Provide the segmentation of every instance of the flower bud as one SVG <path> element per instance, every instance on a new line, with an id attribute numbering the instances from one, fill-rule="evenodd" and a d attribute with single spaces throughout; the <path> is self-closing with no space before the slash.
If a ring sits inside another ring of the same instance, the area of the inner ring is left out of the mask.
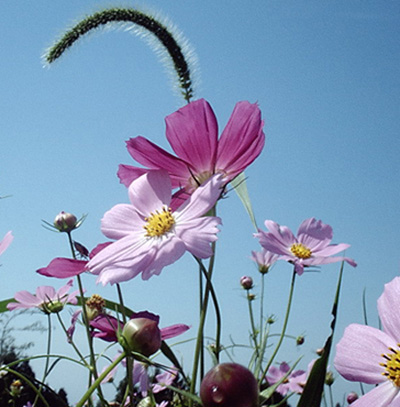
<path id="1" fill-rule="evenodd" d="M 304 336 L 301 335 L 297 337 L 296 340 L 296 344 L 300 346 L 301 345 L 305 342 L 305 340 Z"/>
<path id="2" fill-rule="evenodd" d="M 62 211 L 55 217 L 54 223 L 54 227 L 61 232 L 65 232 L 68 233 L 75 229 L 79 226 L 77 218 L 72 214 Z"/>
<path id="3" fill-rule="evenodd" d="M 333 372 L 329 371 L 327 372 L 326 373 L 325 380 L 325 384 L 329 386 L 331 386 L 334 382 L 335 379 L 334 378 Z"/>
<path id="4" fill-rule="evenodd" d="M 252 288 L 253 286 L 253 279 L 249 276 L 243 276 L 242 278 L 241 276 L 240 282 L 241 286 L 246 290 L 248 290 Z"/>
<path id="5" fill-rule="evenodd" d="M 18 397 L 21 393 L 23 389 L 23 387 L 22 382 L 18 379 L 12 382 L 10 386 L 10 392 L 13 397 Z"/>
<path id="6" fill-rule="evenodd" d="M 135 352 L 140 353 L 146 357 L 150 356 L 159 350 L 161 346 L 161 332 L 158 326 L 158 322 L 148 318 L 133 318 L 124 325 L 122 332 L 122 337 L 129 350 Z"/>
<path id="7" fill-rule="evenodd" d="M 318 356 L 322 356 L 324 352 L 324 348 L 317 348 L 319 349 L 315 349 L 317 350 L 315 351 Z"/>
<path id="8" fill-rule="evenodd" d="M 252 372 L 243 366 L 235 363 L 223 363 L 216 366 L 207 373 L 202 381 L 200 388 L 200 397 L 204 407 L 257 407 L 259 395 L 258 383 Z"/>
<path id="9" fill-rule="evenodd" d="M 347 400 L 348 404 L 352 404 L 354 402 L 358 399 L 358 394 L 354 392 L 350 392 L 347 396 Z"/>
<path id="10" fill-rule="evenodd" d="M 58 313 L 62 311 L 64 307 L 65 303 L 56 300 L 52 300 L 52 301 L 42 303 L 39 307 L 43 312 L 47 314 L 54 313 Z"/>

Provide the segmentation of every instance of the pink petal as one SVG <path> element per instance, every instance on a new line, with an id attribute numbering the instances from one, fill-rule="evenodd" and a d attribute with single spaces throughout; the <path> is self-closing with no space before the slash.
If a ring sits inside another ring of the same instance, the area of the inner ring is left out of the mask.
<path id="1" fill-rule="evenodd" d="M 187 251 L 188 251 L 195 256 L 202 259 L 209 258 L 213 253 L 210 243 L 216 241 L 217 237 L 216 234 L 220 231 L 217 227 L 221 222 L 220 218 L 216 217 L 205 217 L 191 220 L 181 225 L 177 225 L 175 229 L 177 236 L 184 242 Z"/>
<path id="2" fill-rule="evenodd" d="M 133 206 L 143 218 L 148 217 L 153 212 L 161 210 L 163 206 L 169 207 L 171 199 L 171 181 L 168 173 L 162 170 L 153 170 L 145 174 L 132 183 L 129 188 L 129 196 Z"/>
<path id="3" fill-rule="evenodd" d="M 173 149 L 177 155 L 191 165 L 195 173 L 206 171 L 213 172 L 217 153 L 218 129 L 216 118 L 210 105 L 204 99 L 200 99 L 189 104 L 180 109 L 166 118 L 166 136 Z"/>
<path id="4" fill-rule="evenodd" d="M 213 207 L 220 196 L 222 192 L 221 188 L 223 183 L 223 178 L 219 175 L 215 175 L 210 178 L 202 185 L 198 187 L 184 204 L 174 212 L 174 214 L 177 224 L 196 218 L 203 215 Z"/>
<path id="5" fill-rule="evenodd" d="M 236 104 L 232 114 L 219 140 L 217 161 L 215 167 L 217 171 L 220 170 L 230 175 L 231 179 L 240 173 L 256 159 L 263 149 L 265 138 L 263 131 L 263 123 L 260 110 L 256 104 L 250 104 L 247 100 Z"/>
<path id="6" fill-rule="evenodd" d="M 379 365 L 386 360 L 380 355 L 389 353 L 388 347 L 397 348 L 397 341 L 385 333 L 375 328 L 357 324 L 351 324 L 345 330 L 342 338 L 337 345 L 334 363 L 336 368 L 340 374 L 348 380 L 355 381 L 360 381 L 365 383 L 374 384 L 380 383 L 388 379 L 382 375 L 385 368 Z"/>
<path id="7" fill-rule="evenodd" d="M 23 290 L 16 293 L 14 297 L 17 302 L 13 302 L 8 304 L 7 307 L 10 311 L 11 310 L 22 308 L 32 308 L 36 307 L 41 304 L 42 301 L 32 294 L 27 291 Z"/>
<path id="8" fill-rule="evenodd" d="M 14 238 L 11 231 L 8 231 L 0 243 L 0 256 L 6 250 L 13 240 Z"/>
<path id="9" fill-rule="evenodd" d="M 57 292 L 57 298 L 63 298 L 67 293 L 72 286 L 73 284 L 73 279 L 70 279 L 67 283 L 67 284 L 61 287 Z"/>
<path id="10" fill-rule="evenodd" d="M 190 329 L 190 326 L 188 326 L 184 324 L 178 324 L 167 327 L 161 329 L 161 336 L 162 340 L 164 340 L 172 338 L 177 336 L 185 332 Z"/>
<path id="11" fill-rule="evenodd" d="M 56 292 L 54 288 L 55 287 L 47 286 L 38 286 L 36 290 L 36 297 L 38 298 L 43 302 L 50 302 L 54 300 L 57 300 L 56 296 Z"/>
<path id="12" fill-rule="evenodd" d="M 351 404 L 352 407 L 400 407 L 400 397 L 397 397 L 399 393 L 399 388 L 393 385 L 390 381 L 386 381 L 373 389 Z"/>
<path id="13" fill-rule="evenodd" d="M 152 169 L 162 169 L 168 172 L 171 177 L 174 188 L 184 185 L 191 176 L 189 169 L 189 165 L 184 161 L 167 152 L 155 144 L 140 136 L 130 139 L 127 143 L 128 151 L 135 160 L 141 164 Z M 135 169 L 136 173 L 138 174 L 140 169 Z M 131 169 L 135 167 L 127 167 Z"/>
<path id="14" fill-rule="evenodd" d="M 323 223 L 321 220 L 317 220 L 314 218 L 310 218 L 303 221 L 299 227 L 297 235 L 299 237 L 303 234 L 310 236 L 318 240 L 332 240 L 333 236 L 333 231 L 331 226 Z"/>
<path id="15" fill-rule="evenodd" d="M 59 278 L 68 278 L 73 277 L 82 273 L 86 271 L 87 261 L 71 259 L 63 258 L 56 258 L 51 261 L 47 267 L 37 270 L 37 274 L 38 273 L 45 276 Z"/>
<path id="16" fill-rule="evenodd" d="M 135 180 L 142 175 L 145 174 L 148 170 L 143 168 L 135 167 L 133 166 L 120 164 L 118 170 L 117 175 L 119 178 L 121 183 L 125 185 L 127 187 Z"/>
<path id="17" fill-rule="evenodd" d="M 138 234 L 144 235 L 145 233 L 143 227 L 145 223 L 144 219 L 140 216 L 132 205 L 128 204 L 118 204 L 105 213 L 101 221 L 101 230 L 106 237 L 117 240 L 136 232 Z"/>
<path id="18" fill-rule="evenodd" d="M 400 277 L 396 277 L 389 283 L 385 284 L 384 292 L 383 293 L 378 300 L 377 304 L 378 306 L 378 311 L 381 323 L 384 331 L 389 335 L 394 338 L 400 338 L 400 314 L 398 311 L 400 308 Z"/>
<path id="19" fill-rule="evenodd" d="M 312 247 L 308 246 L 309 247 L 310 247 L 313 253 L 313 255 L 318 256 L 331 256 L 341 252 L 345 250 L 351 246 L 348 244 L 340 243 L 342 244 L 333 244 L 325 247 L 320 250 L 312 250 Z"/>

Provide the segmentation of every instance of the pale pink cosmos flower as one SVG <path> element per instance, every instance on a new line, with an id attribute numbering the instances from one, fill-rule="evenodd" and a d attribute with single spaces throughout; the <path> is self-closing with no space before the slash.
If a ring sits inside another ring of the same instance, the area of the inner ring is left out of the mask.
<path id="1" fill-rule="evenodd" d="M 279 257 L 280 256 L 267 250 L 263 248 L 261 251 L 255 252 L 257 251 L 252 251 L 252 254 L 251 259 L 257 264 L 259 272 L 263 274 L 267 273 L 272 265 L 278 260 Z"/>
<path id="2" fill-rule="evenodd" d="M 229 120 L 218 140 L 218 124 L 214 113 L 210 105 L 203 98 L 190 103 L 172 114 L 166 117 L 166 136 L 177 157 L 167 152 L 141 136 L 130 139 L 127 143 L 128 151 L 135 160 L 149 169 L 124 165 L 120 165 L 118 175 L 122 183 L 127 186 L 134 180 L 151 169 L 164 169 L 169 173 L 172 183 L 172 188 L 181 188 L 176 196 L 177 202 L 184 200 L 200 185 L 214 174 L 219 173 L 224 176 L 225 185 L 239 174 L 256 159 L 263 149 L 265 138 L 263 131 L 263 123 L 260 110 L 257 105 L 244 101 L 237 103 Z M 176 207 L 175 200 L 172 207 Z"/>
<path id="3" fill-rule="evenodd" d="M 305 385 L 307 377 L 307 373 L 302 370 L 296 370 L 291 372 L 283 382 L 277 387 L 276 391 L 283 396 L 290 392 L 301 394 Z M 279 364 L 279 368 L 275 366 L 271 366 L 268 370 L 268 372 L 266 377 L 270 386 L 280 381 L 290 371 L 290 367 L 285 361 Z"/>
<path id="4" fill-rule="evenodd" d="M 391 282 L 386 284 L 384 290 L 377 303 L 379 316 L 383 330 L 368 326 L 357 324 L 351 324 L 345 330 L 343 336 L 337 345 L 334 364 L 338 372 L 347 380 L 366 383 L 378 386 L 356 400 L 350 405 L 356 407 L 400 407 L 400 401 L 400 277 L 395 277 Z"/>
<path id="5" fill-rule="evenodd" d="M 304 267 L 315 266 L 336 262 L 344 261 L 348 262 L 351 266 L 355 267 L 356 263 L 352 259 L 345 257 L 331 257 L 334 255 L 347 249 L 350 245 L 342 243 L 340 244 L 330 244 L 333 237 L 333 232 L 332 227 L 314 218 L 309 218 L 302 222 L 300 226 L 296 238 L 287 226 L 282 226 L 271 220 L 266 220 L 265 225 L 270 232 L 266 232 L 261 230 L 253 236 L 258 238 L 262 247 L 271 252 L 280 255 L 280 259 L 285 260 L 294 264 L 296 273 L 300 275 L 304 272 Z"/>
<path id="6" fill-rule="evenodd" d="M 79 289 L 69 294 L 67 293 L 73 284 L 72 278 L 68 283 L 57 291 L 52 286 L 40 286 L 36 289 L 36 293 L 32 294 L 25 290 L 17 292 L 14 299 L 18 302 L 11 302 L 7 304 L 8 310 L 37 308 L 45 313 L 58 312 L 62 310 L 67 303 L 75 305 L 77 304 L 77 296 L 79 293 Z"/>
<path id="7" fill-rule="evenodd" d="M 7 232 L 3 239 L 0 242 L 0 256 L 6 250 L 13 240 L 14 237 L 13 236 L 11 231 Z"/>
<path id="8" fill-rule="evenodd" d="M 160 274 L 164 267 L 175 262 L 187 251 L 197 257 L 202 259 L 210 257 L 212 253 L 211 243 L 217 240 L 218 225 L 222 222 L 218 217 L 204 216 L 215 204 L 221 193 L 222 178 L 217 175 L 212 177 L 203 185 L 196 190 L 184 204 L 174 211 L 170 209 L 171 197 L 171 183 L 170 178 L 164 170 L 150 171 L 132 182 L 128 190 L 131 204 L 120 204 L 115 206 L 105 214 L 102 220 L 102 231 L 107 237 L 116 241 L 102 250 L 91 259 L 88 264 L 89 271 L 99 276 L 97 280 L 104 285 L 118 283 L 129 280 L 141 273 L 144 280 L 148 279 L 152 276 Z"/>

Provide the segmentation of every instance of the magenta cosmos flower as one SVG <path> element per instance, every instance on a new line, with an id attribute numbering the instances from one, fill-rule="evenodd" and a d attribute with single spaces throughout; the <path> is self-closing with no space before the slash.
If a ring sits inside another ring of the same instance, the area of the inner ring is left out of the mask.
<path id="1" fill-rule="evenodd" d="M 314 266 L 336 262 L 345 261 L 354 267 L 356 266 L 354 260 L 344 257 L 330 257 L 346 249 L 351 246 L 343 243 L 339 244 L 330 244 L 333 236 L 333 231 L 331 227 L 314 218 L 309 218 L 302 222 L 300 226 L 296 238 L 288 227 L 280 225 L 271 220 L 266 220 L 265 225 L 270 232 L 260 230 L 255 235 L 259 240 L 262 247 L 271 252 L 280 255 L 280 259 L 285 260 L 294 264 L 296 273 L 300 275 L 304 272 L 304 267 Z"/>
<path id="2" fill-rule="evenodd" d="M 339 373 L 348 380 L 379 385 L 352 403 L 353 407 L 400 407 L 400 312 L 400 277 L 396 277 L 389 283 L 385 285 L 384 291 L 378 300 L 378 312 L 383 331 L 369 326 L 354 324 L 349 325 L 345 330 L 342 338 L 337 345 L 334 365 Z"/>
<path id="3" fill-rule="evenodd" d="M 130 139 L 127 143 L 128 151 L 136 161 L 150 169 L 164 169 L 169 173 L 172 183 L 172 188 L 180 188 L 180 197 L 184 199 L 200 185 L 214 174 L 221 173 L 224 177 L 225 184 L 232 180 L 256 159 L 263 149 L 265 139 L 261 117 L 261 113 L 257 105 L 244 101 L 237 103 L 226 126 L 218 141 L 218 124 L 214 113 L 210 105 L 203 98 L 183 107 L 176 112 L 166 117 L 166 136 L 177 157 L 167 152 L 141 136 Z M 120 165 L 118 175 L 122 183 L 127 186 L 138 177 L 148 171 L 147 169 L 125 165 Z"/>
<path id="4" fill-rule="evenodd" d="M 108 283 L 118 283 L 129 280 L 141 273 L 144 280 L 148 279 L 155 274 L 159 274 L 164 267 L 175 262 L 187 251 L 199 258 L 209 258 L 212 254 L 210 243 L 216 240 L 217 227 L 221 222 L 219 218 L 209 216 L 203 217 L 215 204 L 221 193 L 221 187 L 222 181 L 220 176 L 213 176 L 205 184 L 198 188 L 184 204 L 175 211 L 170 210 L 171 196 L 171 182 L 167 172 L 158 170 L 146 173 L 133 182 L 128 189 L 131 204 L 118 204 L 105 214 L 102 220 L 102 232 L 109 238 L 117 240 L 113 243 L 106 247 L 93 257 L 88 264 L 89 271 L 100 276 L 97 281 L 104 285 Z"/>
<path id="5" fill-rule="evenodd" d="M 73 286 L 73 280 L 71 279 L 68 283 L 57 291 L 51 286 L 41 286 L 36 289 L 36 293 L 32 294 L 27 291 L 20 291 L 15 294 L 15 300 L 18 302 L 12 302 L 7 305 L 8 310 L 37 308 L 46 313 L 56 313 L 61 311 L 67 303 L 75 305 L 77 304 L 77 296 L 79 293 L 78 289 L 72 293 L 68 294 L 69 289 Z"/>
<path id="6" fill-rule="evenodd" d="M 11 243 L 14 237 L 13 236 L 11 231 L 7 232 L 3 239 L 0 242 L 0 256 L 6 250 Z"/>
<path id="7" fill-rule="evenodd" d="M 252 254 L 251 259 L 257 264 L 259 272 L 263 274 L 267 273 L 273 264 L 278 260 L 279 257 L 280 256 L 267 250 L 263 248 L 260 252 L 252 251 Z"/>
<path id="8" fill-rule="evenodd" d="M 276 389 L 277 392 L 284 396 L 289 392 L 299 393 L 298 394 L 302 393 L 304 387 L 307 379 L 307 373 L 302 370 L 297 370 L 291 372 Z M 287 375 L 290 370 L 290 366 L 286 362 L 282 362 L 279 366 L 279 368 L 275 366 L 271 366 L 268 370 L 268 372 L 266 377 L 270 386 L 278 382 Z"/>

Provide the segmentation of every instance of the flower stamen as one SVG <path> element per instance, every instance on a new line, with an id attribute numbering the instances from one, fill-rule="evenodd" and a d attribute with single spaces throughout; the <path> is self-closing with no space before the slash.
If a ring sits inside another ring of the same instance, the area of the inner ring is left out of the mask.
<path id="1" fill-rule="evenodd" d="M 294 255 L 299 258 L 303 259 L 307 259 L 311 257 L 312 253 L 312 251 L 306 246 L 301 243 L 296 243 L 292 245 L 290 249 L 293 254 Z"/>
<path id="2" fill-rule="evenodd" d="M 400 349 L 396 350 L 390 347 L 388 348 L 391 353 L 389 354 L 383 354 L 381 355 L 386 361 L 379 364 L 385 368 L 385 371 L 381 373 L 390 380 L 398 387 L 400 387 Z M 397 345 L 400 347 L 400 344 Z"/>
<path id="3" fill-rule="evenodd" d="M 146 224 L 143 226 L 146 231 L 146 237 L 158 237 L 163 235 L 170 231 L 175 224 L 175 220 L 173 216 L 170 208 L 163 207 L 161 214 L 158 210 L 154 213 L 151 213 L 150 216 L 145 218 Z"/>

